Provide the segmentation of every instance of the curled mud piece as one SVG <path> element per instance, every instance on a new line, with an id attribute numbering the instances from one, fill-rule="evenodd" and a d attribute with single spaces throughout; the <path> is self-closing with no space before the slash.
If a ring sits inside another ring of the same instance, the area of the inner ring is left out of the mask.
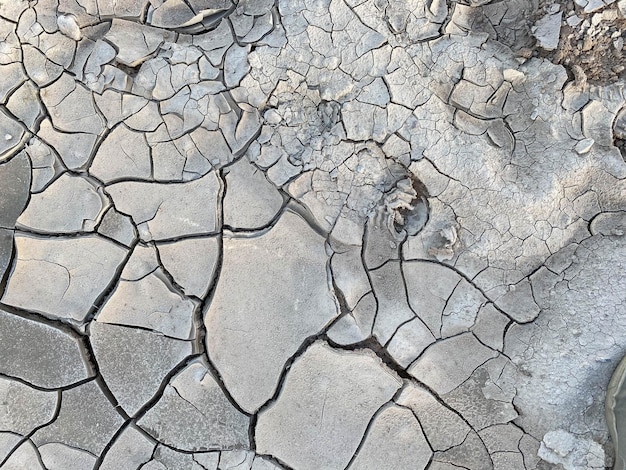
<path id="1" fill-rule="evenodd" d="M 396 240 L 403 240 L 408 235 L 416 235 L 424 226 L 428 219 L 428 210 L 427 193 L 424 185 L 415 178 L 412 179 L 408 177 L 397 182 L 394 188 L 385 195 L 384 199 L 384 203 L 387 215 L 387 226 L 390 231 Z"/>
<path id="2" fill-rule="evenodd" d="M 613 470 L 626 470 L 626 388 L 625 384 L 626 380 L 626 356 L 620 362 L 615 371 L 609 383 L 607 391 L 607 396 L 605 405 L 606 417 L 609 430 L 615 449 L 615 461 Z"/>
<path id="3" fill-rule="evenodd" d="M 613 125 L 614 141 L 614 145 L 621 151 L 622 156 L 626 161 L 626 108 L 623 108 L 617 115 Z"/>

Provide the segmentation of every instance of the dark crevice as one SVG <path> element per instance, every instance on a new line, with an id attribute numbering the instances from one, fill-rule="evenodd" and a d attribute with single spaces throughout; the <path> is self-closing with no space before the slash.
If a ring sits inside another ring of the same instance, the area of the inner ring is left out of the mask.
<path id="1" fill-rule="evenodd" d="M 83 344 L 87 354 L 87 361 L 93 369 L 96 375 L 95 380 L 104 395 L 124 421 L 128 421 L 129 417 L 128 415 L 119 404 L 115 396 L 110 389 L 100 371 L 99 365 L 92 347 L 88 336 L 83 338 Z M 86 331 L 89 335 L 89 326 Z"/>
<path id="2" fill-rule="evenodd" d="M 15 269 L 17 261 L 17 248 L 15 240 L 15 231 L 11 230 L 13 231 L 11 243 L 12 243 L 12 249 L 10 259 L 9 259 L 5 270 L 0 277 L 0 299 L 2 299 L 4 295 L 8 282 Z"/>
<path id="3" fill-rule="evenodd" d="M 261 226 L 252 228 L 241 228 L 235 227 L 225 224 L 224 226 L 224 230 L 230 232 L 233 236 L 250 237 L 250 238 L 267 233 L 271 229 L 277 224 L 285 211 L 286 211 L 289 201 L 288 199 L 284 199 L 280 209 L 276 213 L 267 223 Z"/>
<path id="4" fill-rule="evenodd" d="M 370 270 L 367 268 L 367 264 L 365 259 L 366 255 L 366 250 L 368 237 L 367 224 L 363 233 L 362 243 L 360 252 L 360 256 L 361 262 L 367 277 L 374 300 L 376 310 L 372 322 L 369 334 L 370 337 L 372 335 L 378 318 L 378 314 L 380 309 L 380 302 L 373 287 L 372 279 Z"/>
<path id="5" fill-rule="evenodd" d="M 524 322 L 517 321 L 512 317 L 504 310 L 498 306 L 494 300 L 490 298 L 490 297 L 482 288 L 478 286 L 476 282 L 457 267 L 449 264 L 432 259 L 426 259 L 422 258 L 412 259 L 408 260 L 403 258 L 402 261 L 405 262 L 410 262 L 417 261 L 426 263 L 437 264 L 445 267 L 452 270 L 464 279 L 473 287 L 478 290 L 487 301 L 492 303 L 495 309 L 500 313 L 504 315 L 512 321 L 519 324 L 525 324 L 532 323 L 535 319 Z"/>
<path id="6" fill-rule="evenodd" d="M 266 454 L 255 454 L 258 456 L 272 463 L 283 470 L 296 470 L 296 469 L 290 466 L 280 459 L 272 455 Z"/>
<path id="7" fill-rule="evenodd" d="M 98 233 L 96 228 L 90 231 L 77 230 L 65 233 L 41 231 L 36 229 L 29 228 L 20 224 L 16 224 L 15 233 L 26 235 L 32 238 L 51 240 L 52 239 L 73 239 L 91 236 L 95 235 L 102 238 L 124 250 L 129 250 L 130 247 L 108 236 Z"/>
<path id="8" fill-rule="evenodd" d="M 93 468 L 93 470 L 99 470 L 106 456 L 112 447 L 124 431 L 130 426 L 131 422 L 130 419 L 121 425 L 118 430 L 114 434 L 103 450 L 97 458 Z"/>
<path id="9" fill-rule="evenodd" d="M 198 353 L 187 357 L 180 362 L 165 375 L 159 388 L 152 398 L 145 403 L 133 416 L 133 421 L 136 422 L 140 420 L 161 398 L 165 389 L 169 384 L 172 379 L 200 357 L 201 357 Z"/>
<path id="10" fill-rule="evenodd" d="M 133 79 L 137 76 L 141 68 L 141 64 L 134 66 L 130 66 L 122 63 L 114 59 L 111 65 L 115 67 L 123 72 Z"/>
<path id="11" fill-rule="evenodd" d="M 408 380 L 412 380 L 414 379 L 388 352 L 374 337 L 370 337 L 365 340 L 351 345 L 341 345 L 328 338 L 324 338 L 333 348 L 348 351 L 370 350 L 381 360 L 383 364 L 393 371 L 401 378 Z"/>
<path id="12" fill-rule="evenodd" d="M 0 308 L 6 312 L 22 318 L 44 324 L 59 330 L 75 339 L 79 341 L 84 337 L 84 333 L 79 322 L 70 318 L 61 318 L 53 316 L 49 316 L 43 313 L 28 310 L 10 305 L 0 302 Z"/>
<path id="13" fill-rule="evenodd" d="M 281 394 L 289 372 L 294 363 L 301 357 L 312 344 L 320 340 L 327 341 L 330 346 L 332 342 L 327 338 L 326 334 L 328 330 L 334 323 L 334 318 L 318 333 L 310 336 L 303 341 L 298 349 L 285 363 L 279 377 L 278 383 L 275 389 L 273 396 L 261 406 L 254 415 L 254 420 L 255 425 L 259 415 L 272 406 L 277 401 Z"/>
<path id="14" fill-rule="evenodd" d="M 623 158 L 626 162 L 626 105 L 616 112 L 615 117 L 611 126 L 613 137 L 613 145 L 618 148 Z"/>
<path id="15" fill-rule="evenodd" d="M 240 405 L 237 402 L 232 396 L 226 386 L 221 375 L 216 367 L 210 359 L 206 353 L 202 358 L 206 364 L 204 364 L 210 372 L 224 394 L 233 407 L 242 414 L 248 417 L 252 416 L 250 413 L 242 409 Z"/>
<path id="16" fill-rule="evenodd" d="M 208 311 L 216 292 L 223 266 L 224 258 L 224 239 L 223 228 L 222 228 L 218 240 L 218 252 L 215 269 L 215 273 L 206 295 L 197 311 L 197 316 L 195 317 L 196 327 L 196 347 L 198 351 L 201 351 L 201 355 L 205 360 L 213 376 L 218 382 L 220 386 L 231 403 L 249 417 L 249 413 L 245 413 L 239 406 L 231 396 L 222 380 L 221 376 L 209 356 L 207 343 L 209 339 L 205 321 L 205 316 Z M 217 175 L 220 185 L 220 191 L 217 198 L 218 204 L 218 226 L 223 227 L 224 213 L 224 206 L 223 202 L 227 191 L 227 183 L 224 175 L 224 171 L 220 170 Z"/>
<path id="17" fill-rule="evenodd" d="M 127 250 L 128 250 L 124 258 L 117 267 L 113 276 L 107 286 L 94 301 L 92 307 L 85 317 L 83 322 L 88 323 L 95 319 L 98 313 L 113 295 L 115 291 L 116 291 L 120 281 L 122 273 L 129 261 L 138 243 L 136 239 Z"/>
<path id="18" fill-rule="evenodd" d="M 303 218 L 306 221 L 310 228 L 323 238 L 327 240 L 330 234 L 317 222 L 317 220 L 310 210 L 306 206 L 295 199 L 291 198 L 288 202 L 286 206 L 286 210 L 289 210 Z"/>
<path id="19" fill-rule="evenodd" d="M 406 405 L 402 405 L 397 402 L 401 393 L 405 387 L 399 390 L 400 393 L 393 399 L 396 406 L 410 411 L 413 416 L 418 424 L 427 443 L 433 453 L 426 468 L 431 464 L 434 457 L 435 450 L 429 439 L 427 434 L 415 411 L 411 407 Z"/>
<path id="20" fill-rule="evenodd" d="M 460 278 L 446 299 L 443 306 L 441 310 L 439 330 L 437 333 L 438 333 L 438 338 L 442 338 L 442 332 L 444 324 L 443 323 L 444 318 L 444 313 L 446 310 L 448 306 L 450 300 L 461 283 L 462 282 L 462 278 Z M 480 311 L 480 307 L 479 310 L 477 311 Z"/>
<path id="21" fill-rule="evenodd" d="M 210 170 L 197 178 L 189 180 L 180 179 L 151 179 L 140 177 L 120 177 L 109 180 L 106 183 L 100 182 L 102 185 L 106 187 L 122 183 L 139 183 L 143 184 L 166 185 L 183 185 L 192 183 L 197 181 L 210 174 L 214 170 Z"/>
<path id="22" fill-rule="evenodd" d="M 115 322 L 104 322 L 102 323 L 98 322 L 96 323 L 109 325 L 127 329 L 137 330 L 152 333 L 158 336 L 180 342 L 193 342 L 195 338 L 181 338 L 165 334 L 159 330 L 139 325 L 119 323 Z M 192 354 L 199 354 L 192 347 Z M 86 326 L 89 328 L 93 323 L 93 322 Z"/>
<path id="23" fill-rule="evenodd" d="M 196 329 L 194 348 L 197 351 L 208 360 L 207 341 L 207 331 L 205 321 L 205 312 L 207 312 L 216 291 L 223 264 L 223 235 L 219 235 L 217 239 L 218 241 L 218 251 L 213 279 L 210 282 L 206 296 L 201 300 L 200 305 L 195 309 L 194 322 Z M 224 185 L 222 191 L 226 191 Z M 223 205 L 220 201 L 220 209 Z M 218 200 L 222 201 L 223 196 Z M 223 179 L 221 179 L 223 185 Z"/>
<path id="24" fill-rule="evenodd" d="M 35 385 L 22 378 L 2 373 L 0 373 L 0 377 L 5 379 L 15 381 L 27 386 L 35 390 L 43 392 L 49 392 L 64 391 L 73 389 L 81 386 L 94 380 L 94 376 L 91 376 L 82 380 L 73 383 L 62 387 L 48 388 Z"/>

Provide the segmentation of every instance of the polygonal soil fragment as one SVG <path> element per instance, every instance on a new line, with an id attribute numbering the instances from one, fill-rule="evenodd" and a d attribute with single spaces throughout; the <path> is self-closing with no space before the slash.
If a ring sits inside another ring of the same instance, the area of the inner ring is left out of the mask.
<path id="1" fill-rule="evenodd" d="M 102 119 L 96 110 L 92 95 L 81 84 L 77 84 L 70 74 L 64 73 L 61 78 L 41 91 L 41 97 L 52 119 L 54 126 L 64 132 L 84 132 L 96 135 L 100 134 L 105 127 Z"/>
<path id="2" fill-rule="evenodd" d="M 375 270 L 370 272 L 371 283 L 375 293 L 378 304 L 377 314 L 374 326 L 373 333 L 381 344 L 387 344 L 400 326 L 415 318 L 415 314 L 407 302 L 407 294 L 401 271 L 401 266 L 399 262 L 392 261 Z M 421 329 L 419 336 L 423 339 L 417 346 L 422 349 L 435 339 L 420 319 L 417 327 Z"/>
<path id="3" fill-rule="evenodd" d="M 0 73 L 4 79 L 0 87 L 0 103 L 6 104 L 8 97 L 12 95 L 15 90 L 23 84 L 26 78 L 20 65 L 17 61 L 9 64 L 0 64 Z"/>
<path id="4" fill-rule="evenodd" d="M 152 177 L 152 165 L 150 149 L 143 134 L 130 130 L 126 125 L 121 124 L 112 130 L 100 146 L 89 169 L 90 173 L 106 184 L 112 181 L 126 178 L 130 179 L 134 178 L 148 180 Z"/>
<path id="5" fill-rule="evenodd" d="M 192 336 L 191 327 L 194 305 L 191 301 L 170 290 L 165 282 L 155 274 L 151 274 L 142 280 L 129 282 L 122 279 L 111 297 L 104 306 L 98 316 L 99 322 L 132 326 L 140 326 L 171 337 L 182 339 L 188 339 Z"/>
<path id="6" fill-rule="evenodd" d="M 366 350 L 350 352 L 331 349 L 326 343 L 316 342 L 295 362 L 288 373 L 280 395 L 269 407 L 260 412 L 255 432 L 257 451 L 275 456 L 292 467 L 304 470 L 326 468 L 345 468 L 358 447 L 370 420 L 378 408 L 389 400 L 402 384 L 393 372 L 386 368 L 374 354 Z"/>
<path id="7" fill-rule="evenodd" d="M 33 129 L 34 125 L 39 119 L 43 112 L 43 106 L 38 98 L 38 90 L 32 82 L 25 82 L 21 87 L 12 94 L 7 103 L 7 109 L 29 129 Z"/>
<path id="8" fill-rule="evenodd" d="M 19 145 L 24 134 L 24 128 L 19 123 L 7 116 L 6 112 L 0 109 L 0 157 L 2 157 L 12 149 Z"/>
<path id="9" fill-rule="evenodd" d="M 431 388 L 438 394 L 444 394 L 454 389 L 468 378 L 476 368 L 485 362 L 490 358 L 495 357 L 497 353 L 481 344 L 472 333 L 465 333 L 439 341 L 430 346 L 425 352 L 408 370 L 411 375 Z"/>
<path id="10" fill-rule="evenodd" d="M 136 230 L 130 217 L 120 213 L 112 207 L 104 213 L 98 228 L 98 233 L 114 240 L 128 247 L 130 247 L 137 238 Z"/>
<path id="11" fill-rule="evenodd" d="M 54 128 L 49 120 L 45 119 L 40 125 L 38 136 L 55 150 L 63 162 L 69 169 L 74 170 L 83 169 L 85 164 L 89 161 L 96 142 L 97 136 L 91 133 L 77 132 L 60 132 Z"/>
<path id="12" fill-rule="evenodd" d="M 407 286 L 407 292 L 410 304 L 412 308 L 422 321 L 424 321 L 434 335 L 440 338 L 443 321 L 442 316 L 448 300 L 461 280 L 461 276 L 453 270 L 441 264 L 417 261 L 404 262 L 402 266 Z"/>
<path id="13" fill-rule="evenodd" d="M 32 195 L 27 207 L 18 219 L 17 228 L 24 228 L 40 232 L 55 233 L 73 233 L 93 230 L 101 214 L 107 203 L 104 197 L 92 182 L 81 176 L 75 176 L 65 173 L 56 180 L 42 192 Z"/>
<path id="14" fill-rule="evenodd" d="M 39 455 L 36 447 L 30 439 L 21 444 L 13 454 L 3 463 L 2 468 L 12 470 L 22 470 L 26 469 L 33 470 L 46 470 L 41 463 L 39 459 Z"/>
<path id="15" fill-rule="evenodd" d="M 98 456 L 125 420 L 118 414 L 111 402 L 106 398 L 98 384 L 94 380 L 78 387 L 67 390 L 62 393 L 61 409 L 57 418 L 53 423 L 37 431 L 31 439 L 39 446 L 49 443 L 62 443 L 70 447 L 83 450 Z"/>
<path id="16" fill-rule="evenodd" d="M 328 329 L 327 335 L 330 340 L 341 345 L 347 345 L 357 343 L 365 340 L 371 335 L 377 307 L 375 297 L 371 291 L 361 299 L 350 313 L 342 316 Z"/>
<path id="17" fill-rule="evenodd" d="M 20 378 L 35 386 L 52 389 L 70 385 L 93 376 L 93 372 L 86 363 L 81 343 L 73 336 L 61 330 L 49 325 L 17 316 L 0 309 L 0 373 L 10 376 Z"/>
<path id="18" fill-rule="evenodd" d="M 253 238 L 224 238 L 222 269 L 215 294 L 206 312 L 207 346 L 209 356 L 214 362 L 232 396 L 245 411 L 252 412 L 272 397 L 285 363 L 298 349 L 306 338 L 320 331 L 338 313 L 328 284 L 326 266 L 328 261 L 323 238 L 312 230 L 302 218 L 287 211 L 270 231 Z"/>
<path id="19" fill-rule="evenodd" d="M 36 193 L 40 192 L 46 188 L 63 170 L 61 161 L 55 154 L 54 150 L 48 145 L 38 138 L 32 138 L 29 142 L 26 148 L 26 153 L 30 158 L 32 165 L 32 179 L 31 192 Z"/>
<path id="20" fill-rule="evenodd" d="M 474 326 L 471 331 L 476 335 L 477 339 L 487 346 L 495 350 L 502 351 L 504 342 L 504 333 L 511 320 L 497 309 L 493 304 L 490 303 L 483 306 L 479 312 Z"/>
<path id="21" fill-rule="evenodd" d="M 96 462 L 96 457 L 90 453 L 83 450 L 76 449 L 60 443 L 50 443 L 42 445 L 38 449 L 39 453 L 46 469 L 51 470 L 61 470 L 69 468 L 76 470 L 88 470 L 93 468 Z"/>
<path id="22" fill-rule="evenodd" d="M 442 313 L 442 323 L 440 335 L 443 338 L 451 337 L 471 329 L 475 323 L 479 311 L 486 302 L 486 300 L 482 293 L 466 280 L 461 279 L 450 296 L 446 301 L 446 305 Z"/>
<path id="23" fill-rule="evenodd" d="M 459 413 L 470 425 L 475 430 L 481 430 L 490 426 L 508 423 L 519 416 L 513 405 L 513 400 L 516 394 L 517 380 L 509 378 L 514 369 L 507 358 L 500 356 L 488 361 L 474 370 L 469 378 L 452 391 L 441 395 L 442 399 Z"/>
<path id="24" fill-rule="evenodd" d="M 452 468 L 466 468 L 470 470 L 490 470 L 494 469 L 491 458 L 484 444 L 476 433 L 472 430 L 467 436 L 463 443 L 457 446 L 442 452 L 435 452 L 433 460 L 436 462 L 451 464 Z"/>
<path id="25" fill-rule="evenodd" d="M 248 432 L 249 418 L 232 405 L 207 367 L 199 360 L 191 363 L 169 382 L 161 398 L 137 423 L 156 439 L 170 446 L 186 451 L 196 451 L 244 448 L 249 446 Z"/>
<path id="26" fill-rule="evenodd" d="M 141 468 L 142 465 L 149 461 L 154 451 L 155 445 L 149 438 L 136 428 L 134 424 L 131 424 L 124 429 L 109 449 L 104 458 L 100 467 L 101 470 L 118 470 L 124 468 Z"/>
<path id="27" fill-rule="evenodd" d="M 39 87 L 45 87 L 57 79 L 61 75 L 63 71 L 62 67 L 52 62 L 40 51 L 35 47 L 28 44 L 24 44 L 22 49 L 23 55 L 23 62 L 26 72 L 31 80 Z"/>
<path id="28" fill-rule="evenodd" d="M 58 317 L 82 321 L 91 309 L 99 296 L 107 287 L 114 277 L 117 269 L 126 255 L 126 251 L 115 244 L 93 235 L 68 238 L 38 238 L 22 235 L 15 236 L 17 251 L 17 260 L 2 300 L 5 304 Z M 33 278 L 39 281 L 33 284 Z"/>
<path id="29" fill-rule="evenodd" d="M 142 25 L 137 23 L 115 18 L 112 23 L 111 28 L 108 32 L 105 37 L 107 41 L 114 45 L 118 52 L 116 58 L 120 63 L 130 67 L 135 67 L 139 65 L 151 55 L 166 40 L 173 41 L 174 37 L 173 33 Z"/>
<path id="30" fill-rule="evenodd" d="M 3 277 L 9 265 L 13 251 L 13 228 L 18 217 L 24 208 L 28 200 L 31 181 L 31 166 L 26 152 L 22 152 L 5 163 L 0 164 L 0 279 Z"/>
<path id="31" fill-rule="evenodd" d="M 361 247 L 357 246 L 349 249 L 344 249 L 334 254 L 331 261 L 331 265 L 333 280 L 337 288 L 341 291 L 348 308 L 353 309 L 357 304 L 371 289 L 369 278 L 363 265 L 363 261 L 361 257 Z"/>
<path id="32" fill-rule="evenodd" d="M 394 335 L 386 346 L 389 353 L 399 365 L 405 368 L 409 366 L 435 339 L 429 330 L 419 318 L 414 318 L 398 328 Z"/>
<path id="33" fill-rule="evenodd" d="M 217 237 L 195 238 L 183 239 L 175 242 L 158 244 L 158 250 L 160 259 L 165 269 L 170 274 L 186 295 L 192 295 L 202 299 L 206 294 L 210 285 L 214 278 L 219 257 L 219 241 Z"/>
<path id="34" fill-rule="evenodd" d="M 463 443 L 471 429 L 461 416 L 435 398 L 432 394 L 423 387 L 410 382 L 395 401 L 400 405 L 410 408 L 415 414 L 433 450 L 442 451 L 459 445 Z"/>
<path id="35" fill-rule="evenodd" d="M 31 167 L 29 159 L 26 153 L 22 152 L 17 155 L 8 161 L 0 164 L 0 228 L 13 229 L 16 221 L 28 201 L 31 178 Z"/>
<path id="36" fill-rule="evenodd" d="M 519 427 L 512 423 L 491 426 L 479 432 L 479 436 L 490 454 L 495 468 L 525 468 L 524 461 L 524 452 L 520 450 L 521 442 L 524 437 L 524 433 Z"/>
<path id="37" fill-rule="evenodd" d="M 117 209 L 123 213 L 131 216 L 138 227 L 141 239 L 145 241 L 171 239 L 188 235 L 209 234 L 214 234 L 219 227 L 217 203 L 220 183 L 215 173 L 211 172 L 200 179 L 186 183 L 175 183 L 171 184 L 140 182 L 122 182 L 113 184 L 107 187 L 107 191 L 111 196 Z"/>
<path id="38" fill-rule="evenodd" d="M 158 445 L 152 455 L 152 459 L 140 468 L 151 470 L 170 470 L 179 469 L 202 470 L 205 468 L 200 465 L 197 460 L 195 454 L 181 452 L 162 445 Z M 219 461 L 221 456 L 220 452 L 210 453 L 217 456 Z M 228 468 L 226 461 L 224 466 Z M 196 454 L 200 456 L 205 454 Z M 217 461 L 215 467 L 217 469 Z"/>
<path id="39" fill-rule="evenodd" d="M 99 365 L 100 372 L 117 401 L 128 415 L 132 416 L 156 394 L 162 382 L 168 373 L 187 356 L 192 352 L 191 343 L 168 338 L 155 332 L 97 322 L 92 322 L 90 329 L 90 338 L 96 360 Z"/>
<path id="40" fill-rule="evenodd" d="M 253 165 L 244 157 L 225 170 L 226 174 L 225 178 L 227 190 L 224 200 L 224 224 L 237 229 L 251 229 L 264 227 L 273 219 L 283 205 L 283 198 L 274 185 L 269 182 L 261 171 Z"/>
<path id="41" fill-rule="evenodd" d="M 515 321 L 521 323 L 526 323 L 535 320 L 540 313 L 540 309 L 534 299 L 531 284 L 526 278 L 516 284 L 509 286 L 507 292 L 500 297 L 494 300 L 497 306 L 509 315 Z"/>
<path id="42" fill-rule="evenodd" d="M 23 439 L 20 435 L 8 432 L 0 432 L 0 461 L 4 461 L 7 457 L 14 449 L 18 447 L 20 443 Z"/>
<path id="43" fill-rule="evenodd" d="M 121 277 L 114 291 L 101 308 L 97 316 L 97 322 L 130 326 L 137 326 L 173 338 L 186 340 L 193 337 L 193 314 L 197 303 L 184 296 L 174 288 L 158 264 L 157 253 L 152 247 L 146 247 L 139 245 L 134 248 L 133 253 L 121 274 Z"/>
<path id="44" fill-rule="evenodd" d="M 385 468 L 422 470 L 426 468 L 432 455 L 432 451 L 416 418 L 410 410 L 391 404 L 373 419 L 363 444 L 348 469 L 353 470 L 377 470 Z"/>
<path id="45" fill-rule="evenodd" d="M 3 405 L 0 409 L 0 430 L 23 435 L 29 434 L 36 428 L 49 422 L 54 416 L 59 398 L 58 392 L 48 392 L 37 390 L 17 381 L 0 377 L 0 401 Z M 3 455 L 0 451 L 0 462 Z"/>

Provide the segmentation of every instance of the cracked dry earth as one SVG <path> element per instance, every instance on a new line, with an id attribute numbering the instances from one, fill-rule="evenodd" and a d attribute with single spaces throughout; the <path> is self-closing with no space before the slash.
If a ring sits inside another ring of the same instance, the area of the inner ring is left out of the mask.
<path id="1" fill-rule="evenodd" d="M 301 470 L 476 470 L 611 469 L 615 453 L 604 416 L 605 393 L 611 374 L 626 351 L 626 162 L 626 95 L 623 78 L 599 84 L 550 61 L 544 52 L 559 43 L 561 5 L 550 5 L 534 26 L 527 23 L 534 1 L 355 0 L 1 0 L 0 7 L 0 469 Z M 576 5 L 581 20 L 594 12 L 622 22 L 626 4 L 606 1 Z"/>

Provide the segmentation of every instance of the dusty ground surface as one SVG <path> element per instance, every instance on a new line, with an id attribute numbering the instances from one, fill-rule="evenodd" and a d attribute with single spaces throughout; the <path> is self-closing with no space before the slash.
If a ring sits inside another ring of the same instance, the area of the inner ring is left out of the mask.
<path id="1" fill-rule="evenodd" d="M 608 379 L 626 351 L 626 163 L 623 156 L 626 125 L 623 55 L 624 3 L 540 3 L 525 0 L 456 2 L 411 0 L 150 0 L 3 0 L 0 11 L 0 469 L 298 470 L 371 469 L 487 470 L 600 469 L 612 467 L 615 452 L 603 414 Z"/>

